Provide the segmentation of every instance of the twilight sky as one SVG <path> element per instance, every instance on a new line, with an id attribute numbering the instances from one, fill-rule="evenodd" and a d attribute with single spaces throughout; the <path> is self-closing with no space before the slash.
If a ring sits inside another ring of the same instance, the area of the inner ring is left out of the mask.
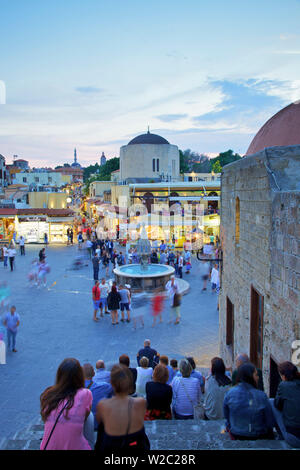
<path id="1" fill-rule="evenodd" d="M 245 153 L 253 137 L 266 120 L 283 107 L 300 98 L 300 0 L 210 0 L 92 0 L 0 0 L 0 78 L 6 85 L 6 104 L 0 104 L 0 152 L 10 164 L 14 154 L 30 161 L 31 166 L 54 166 L 60 163 L 72 163 L 75 146 L 79 162 L 84 166 L 98 161 L 103 150 L 107 157 L 119 156 L 119 146 L 127 144 L 132 137 L 146 132 L 149 124 L 151 132 L 160 134 L 173 144 L 202 153 L 213 155 L 230 148 L 241 154 Z"/>

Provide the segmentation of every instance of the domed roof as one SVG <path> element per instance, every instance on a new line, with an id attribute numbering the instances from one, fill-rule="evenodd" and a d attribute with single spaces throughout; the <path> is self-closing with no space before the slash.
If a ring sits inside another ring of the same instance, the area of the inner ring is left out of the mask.
<path id="1" fill-rule="evenodd" d="M 252 141 L 245 155 L 250 155 L 258 152 L 268 147 L 279 146 L 300 145 L 300 100 L 285 107 L 267 121 L 258 132 Z"/>
<path id="2" fill-rule="evenodd" d="M 152 144 L 156 145 L 163 144 L 170 144 L 167 140 L 160 136 L 155 134 L 153 134 L 148 131 L 146 134 L 143 134 L 136 137 L 129 142 L 128 145 L 145 144 Z"/>

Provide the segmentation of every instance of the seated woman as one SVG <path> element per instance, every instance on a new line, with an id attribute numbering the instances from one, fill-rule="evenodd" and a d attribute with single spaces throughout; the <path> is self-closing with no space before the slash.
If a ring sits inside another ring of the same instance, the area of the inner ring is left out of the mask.
<path id="1" fill-rule="evenodd" d="M 148 367 L 149 363 L 149 359 L 146 357 L 142 357 L 139 362 L 140 366 L 137 369 L 136 391 L 136 392 L 138 396 L 146 397 L 146 383 L 152 380 L 152 377 L 153 371 L 152 367 Z"/>
<path id="2" fill-rule="evenodd" d="M 226 393 L 229 389 L 231 385 L 231 381 L 226 374 L 225 364 L 221 358 L 216 357 L 211 360 L 211 375 L 206 379 L 205 386 L 204 401 L 205 419 L 212 420 L 223 419 L 223 407 L 224 397 Z"/>
<path id="3" fill-rule="evenodd" d="M 41 415 L 45 425 L 44 434 L 40 448 L 42 450 L 90 450 L 93 446 L 93 418 L 90 414 L 92 403 L 92 395 L 91 391 L 85 388 L 83 370 L 79 362 L 75 359 L 71 358 L 66 358 L 60 365 L 57 371 L 55 385 L 47 388 L 42 394 L 40 398 L 41 404 Z M 89 429 L 84 430 L 85 423 L 89 417 L 91 417 Z"/>
<path id="4" fill-rule="evenodd" d="M 111 384 L 115 394 L 112 398 L 101 401 L 97 406 L 96 414 L 96 418 L 99 424 L 98 429 L 97 441 L 94 450 L 106 453 L 117 451 L 142 450 L 150 450 L 150 444 L 144 429 L 144 417 L 146 410 L 146 400 L 143 398 L 134 398 L 128 395 L 132 389 L 132 375 L 128 367 L 121 365 L 114 365 L 111 371 Z"/>
<path id="5" fill-rule="evenodd" d="M 172 395 L 172 387 L 167 384 L 169 372 L 166 366 L 160 364 L 155 367 L 153 374 L 153 382 L 147 382 L 146 385 L 147 410 L 145 416 L 145 420 L 168 419 L 172 419 L 171 409 Z"/>
<path id="6" fill-rule="evenodd" d="M 265 393 L 257 389 L 258 380 L 259 378 L 255 366 L 250 363 L 246 363 L 238 368 L 238 374 L 237 378 L 238 384 L 230 389 L 225 395 L 223 408 L 227 429 L 232 439 L 250 440 L 263 439 L 274 439 L 273 433 L 274 419 L 270 403 Z"/>
<path id="7" fill-rule="evenodd" d="M 275 426 L 281 437 L 291 446 L 296 448 L 300 448 L 300 374 L 298 371 L 296 366 L 290 362 L 286 361 L 278 365 L 278 370 L 282 380 L 278 387 L 276 396 L 274 400 L 270 400 L 275 420 L 276 421 Z"/>
<path id="8" fill-rule="evenodd" d="M 172 406 L 175 419 L 194 419 L 194 406 L 199 404 L 202 393 L 201 392 L 199 379 L 191 377 L 192 367 L 187 359 L 182 359 L 179 364 L 179 369 L 182 376 L 175 376 L 171 384 L 173 392 L 173 402 Z"/>

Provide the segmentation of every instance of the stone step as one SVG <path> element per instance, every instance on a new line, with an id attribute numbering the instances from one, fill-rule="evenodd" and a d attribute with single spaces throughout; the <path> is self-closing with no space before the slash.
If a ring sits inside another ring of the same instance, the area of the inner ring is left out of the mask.
<path id="1" fill-rule="evenodd" d="M 291 449 L 284 441 L 274 440 L 240 441 L 232 441 L 227 434 L 223 434 L 224 424 L 224 420 L 213 421 L 191 420 L 182 421 L 176 420 L 165 421 L 161 420 L 145 422 L 145 429 L 150 441 L 152 450 L 222 450 L 236 449 L 241 450 L 245 449 L 266 450 L 286 450 Z M 0 443 L 0 450 L 39 450 L 43 434 L 44 426 L 40 419 L 38 419 L 25 429 L 17 432 L 11 439 L 3 439 Z"/>

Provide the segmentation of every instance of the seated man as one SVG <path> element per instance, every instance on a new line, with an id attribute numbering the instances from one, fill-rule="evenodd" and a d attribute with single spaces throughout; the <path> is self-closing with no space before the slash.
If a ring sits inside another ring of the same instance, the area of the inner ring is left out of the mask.
<path id="1" fill-rule="evenodd" d="M 137 371 L 137 370 L 138 369 L 129 367 L 130 363 L 130 360 L 128 356 L 124 354 L 119 357 L 119 364 L 123 365 L 127 367 L 128 367 L 132 374 L 133 383 L 133 387 L 131 392 L 130 395 L 131 395 L 135 394 L 136 390 Z"/>
<path id="2" fill-rule="evenodd" d="M 168 368 L 169 373 L 169 377 L 167 382 L 166 383 L 170 385 L 175 375 L 174 369 L 170 366 L 169 365 L 169 360 L 167 356 L 163 355 L 161 355 L 159 360 L 159 364 L 163 365 Z"/>
<path id="3" fill-rule="evenodd" d="M 235 361 L 236 367 L 232 374 L 232 384 L 233 386 L 237 384 L 237 371 L 240 366 L 246 363 L 247 363 L 251 362 L 247 354 L 243 353 L 238 355 L 237 356 Z M 261 369 L 257 368 L 257 373 L 259 378 L 257 388 L 262 391 L 264 391 L 264 387 L 263 382 L 262 373 Z"/>
<path id="4" fill-rule="evenodd" d="M 98 430 L 98 424 L 95 417 L 96 409 L 98 403 L 102 400 L 107 398 L 111 398 L 113 395 L 113 391 L 112 387 L 109 383 L 105 382 L 95 382 L 93 379 L 95 373 L 92 364 L 84 364 L 83 369 L 85 380 L 86 388 L 89 388 L 91 392 L 93 397 L 91 413 L 92 411 L 94 418 L 94 430 Z"/>
<path id="5" fill-rule="evenodd" d="M 139 362 L 142 357 L 144 357 L 148 358 L 149 362 L 149 367 L 150 367 L 154 368 L 156 364 L 157 365 L 159 356 L 158 352 L 150 347 L 150 341 L 151 340 L 147 339 L 144 342 L 144 348 L 143 348 L 138 352 L 137 359 L 138 366 L 140 365 Z"/>
<path id="6" fill-rule="evenodd" d="M 105 369 L 105 365 L 103 360 L 98 360 L 96 363 L 96 373 L 94 379 L 94 380 L 97 384 L 98 382 L 102 383 L 103 382 L 110 383 L 110 372 Z"/>

